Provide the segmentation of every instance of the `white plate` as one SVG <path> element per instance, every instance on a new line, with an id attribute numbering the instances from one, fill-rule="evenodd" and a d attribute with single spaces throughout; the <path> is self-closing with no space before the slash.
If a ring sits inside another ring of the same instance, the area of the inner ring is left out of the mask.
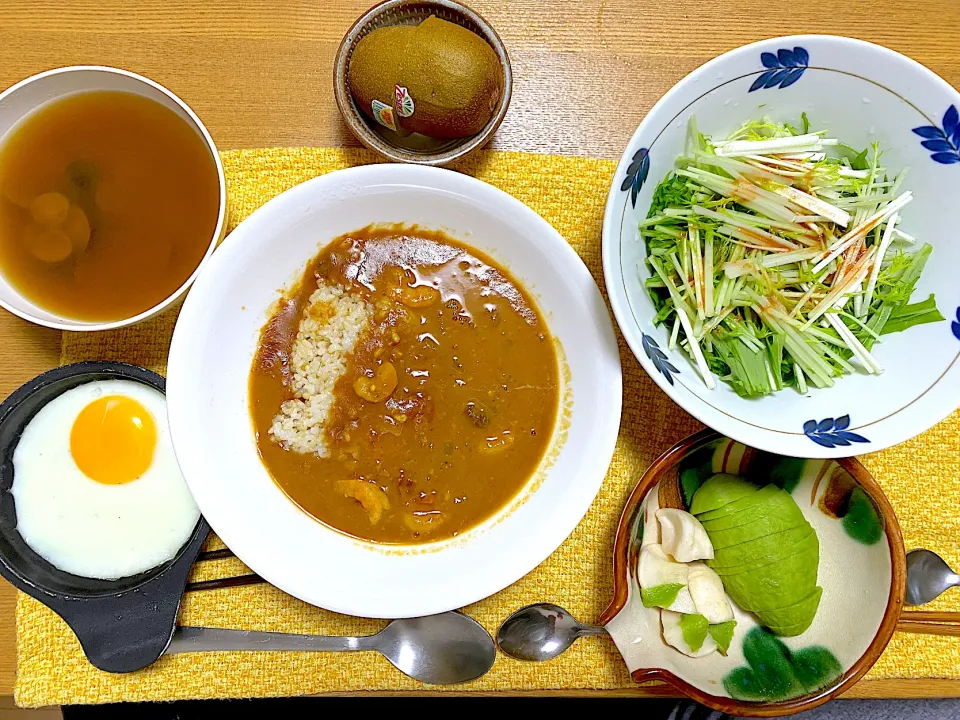
<path id="1" fill-rule="evenodd" d="M 794 457 L 841 457 L 874 451 L 905 441 L 941 420 L 960 405 L 960 345 L 960 241 L 952 214 L 960 204 L 960 94 L 939 77 L 911 59 L 870 43 L 832 36 L 798 36 L 766 40 L 725 53 L 687 76 L 656 104 L 636 131 L 619 163 L 607 202 L 603 234 L 603 266 L 612 308 L 627 342 L 647 372 L 675 402 L 709 426 L 752 447 Z M 893 170 L 910 167 L 903 189 L 913 190 L 916 199 L 903 210 L 903 229 L 934 248 L 912 299 L 918 302 L 933 292 L 945 320 L 883 337 L 873 352 L 885 370 L 879 377 L 860 374 L 845 376 L 832 388 L 801 394 L 791 388 L 761 399 L 745 400 L 721 381 L 713 392 L 705 387 L 694 365 L 679 350 L 668 351 L 668 329 L 653 326 L 654 307 L 641 283 L 649 274 L 636 222 L 646 217 L 654 189 L 673 167 L 683 148 L 688 117 L 696 114 L 700 131 L 721 139 L 749 119 L 770 115 L 774 120 L 797 123 L 805 110 L 814 129 L 826 128 L 831 136 L 859 149 L 877 140 L 885 151 L 882 164 Z M 642 181 L 634 204 L 633 187 L 626 176 L 636 158 Z M 947 125 L 949 140 L 929 140 Z M 659 360 L 661 351 L 676 372 Z"/>
<path id="2" fill-rule="evenodd" d="M 622 381 L 613 325 L 596 284 L 576 253 L 548 223 L 516 199 L 480 181 L 452 171 L 401 165 L 375 165 L 329 173 L 289 190 L 256 211 L 229 236 L 197 280 L 184 305 L 175 330 L 168 365 L 167 393 L 172 439 L 185 478 L 206 520 L 237 556 L 267 581 L 309 603 L 351 615 L 388 618 L 426 615 L 461 607 L 497 592 L 532 570 L 560 545 L 585 514 L 600 487 L 613 452 L 619 425 Z M 358 541 L 331 529 L 299 510 L 273 482 L 258 458 L 248 406 L 248 377 L 259 334 L 278 292 L 299 277 L 306 262 L 333 238 L 372 223 L 411 223 L 445 231 L 488 254 L 509 269 L 536 300 L 553 335 L 561 343 L 572 378 L 563 390 L 573 398 L 569 429 L 564 443 L 553 437 L 560 452 L 533 492 L 523 492 L 513 505 L 479 527 L 453 540 L 403 548 Z"/>

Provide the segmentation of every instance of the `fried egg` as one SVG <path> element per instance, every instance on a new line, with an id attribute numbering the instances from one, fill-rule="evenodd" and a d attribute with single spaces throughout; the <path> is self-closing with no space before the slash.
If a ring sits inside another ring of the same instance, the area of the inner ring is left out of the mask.
<path id="1" fill-rule="evenodd" d="M 107 380 L 88 383 L 67 391 L 46 404 L 26 426 L 13 455 L 14 475 L 13 486 L 18 532 L 32 549 L 57 568 L 76 575 L 101 579 L 115 579 L 141 573 L 172 558 L 190 537 L 200 514 L 176 463 L 167 425 L 165 396 L 154 388 L 130 380 Z"/>

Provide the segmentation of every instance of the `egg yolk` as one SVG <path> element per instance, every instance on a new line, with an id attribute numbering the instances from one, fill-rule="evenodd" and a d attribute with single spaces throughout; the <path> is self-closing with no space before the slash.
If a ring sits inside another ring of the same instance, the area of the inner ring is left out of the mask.
<path id="1" fill-rule="evenodd" d="M 152 414 L 139 402 L 129 397 L 115 395 L 102 397 L 88 404 L 77 416 L 72 427 L 70 439 L 71 454 L 79 469 L 91 479 L 104 484 L 122 484 L 135 480 L 144 474 L 151 464 L 157 440 L 156 424 Z"/>

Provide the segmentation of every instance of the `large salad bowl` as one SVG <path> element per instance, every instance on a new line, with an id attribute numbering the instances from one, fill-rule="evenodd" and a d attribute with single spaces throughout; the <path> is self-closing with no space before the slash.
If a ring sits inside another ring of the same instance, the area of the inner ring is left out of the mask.
<path id="1" fill-rule="evenodd" d="M 960 248 L 951 214 L 960 201 L 960 94 L 930 70 L 891 50 L 853 39 L 813 35 L 769 39 L 728 52 L 688 75 L 657 103 L 635 132 L 619 164 L 607 202 L 603 232 L 603 264 L 608 292 L 616 319 L 633 352 L 651 377 L 675 402 L 709 426 L 751 446 L 789 456 L 835 458 L 878 450 L 911 438 L 949 415 L 960 403 L 960 285 L 956 279 Z M 766 116 L 777 122 L 800 123 L 804 113 L 814 128 L 824 128 L 831 136 L 860 149 L 878 141 L 885 166 L 897 172 L 910 167 L 903 187 L 912 191 L 915 199 L 902 212 L 902 226 L 933 250 L 913 295 L 913 302 L 933 294 L 944 319 L 883 337 L 872 352 L 884 369 L 879 375 L 856 372 L 838 379 L 833 387 L 799 392 L 791 387 L 763 397 L 746 399 L 718 379 L 715 389 L 708 389 L 693 363 L 678 345 L 671 348 L 669 326 L 654 324 L 656 310 L 643 284 L 652 275 L 637 225 L 649 212 L 654 191 L 683 153 L 689 118 L 695 115 L 701 132 L 722 139 L 746 121 Z"/>

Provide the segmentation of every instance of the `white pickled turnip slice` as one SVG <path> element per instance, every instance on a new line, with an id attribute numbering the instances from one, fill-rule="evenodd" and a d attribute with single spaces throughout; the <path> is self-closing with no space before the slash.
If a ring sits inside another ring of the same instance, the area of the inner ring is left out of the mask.
<path id="1" fill-rule="evenodd" d="M 695 604 L 693 600 L 688 587 L 684 587 L 679 590 L 676 599 L 664 610 L 672 611 L 676 613 L 687 614 L 693 614 L 698 612 Z"/>
<path id="2" fill-rule="evenodd" d="M 688 567 L 684 564 L 673 561 L 667 557 L 661 545 L 657 544 L 653 544 L 642 547 L 638 562 L 638 580 L 641 588 L 647 590 L 661 585 L 678 584 L 686 585 L 688 578 Z"/>
<path id="3" fill-rule="evenodd" d="M 685 511 L 671 508 L 665 508 L 657 511 L 656 515 L 660 524 L 661 546 L 664 552 L 670 555 L 678 562 L 690 562 L 698 560 L 710 559 L 714 558 L 714 548 L 702 524 L 691 514 Z"/>
<path id="4" fill-rule="evenodd" d="M 682 614 L 666 610 L 661 610 L 661 619 L 663 639 L 666 643 L 685 655 L 694 658 L 700 658 L 717 651 L 717 644 L 709 634 L 703 639 L 703 643 L 697 650 L 693 650 L 685 640 L 683 630 L 681 626 Z"/>
<path id="5" fill-rule="evenodd" d="M 662 590 L 665 586 L 673 586 L 676 594 L 667 606 L 671 610 L 678 612 L 695 613 L 696 607 L 687 588 L 688 567 L 684 564 L 672 561 L 663 551 L 662 547 L 656 543 L 642 547 L 638 562 L 638 579 L 642 592 Z M 660 606 L 659 601 L 651 604 Z M 651 603 L 647 601 L 646 603 L 649 607 Z"/>
<path id="6" fill-rule="evenodd" d="M 641 547 L 660 543 L 660 534 L 659 523 L 656 516 L 657 511 L 660 509 L 658 495 L 659 485 L 651 490 L 647 495 L 644 520 L 643 533 Z"/>
<path id="7" fill-rule="evenodd" d="M 698 613 L 706 617 L 711 625 L 726 622 L 734 618 L 732 607 L 724 589 L 721 578 L 713 569 L 702 563 L 693 563 L 688 566 L 688 590 Z"/>

